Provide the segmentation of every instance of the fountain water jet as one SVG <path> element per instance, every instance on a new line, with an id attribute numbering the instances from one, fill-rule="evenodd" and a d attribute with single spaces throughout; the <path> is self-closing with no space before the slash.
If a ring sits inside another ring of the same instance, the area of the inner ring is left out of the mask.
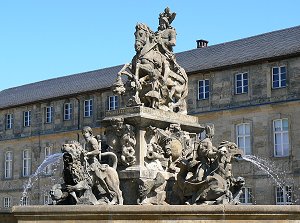
<path id="1" fill-rule="evenodd" d="M 58 163 L 62 157 L 63 155 L 63 153 L 55 153 L 44 159 L 44 160 L 39 166 L 35 172 L 35 173 L 30 176 L 27 183 L 24 187 L 24 192 L 23 190 L 22 196 L 20 200 L 20 204 L 22 204 L 23 198 L 26 197 L 28 189 L 31 188 L 32 184 L 32 180 L 36 177 L 41 173 L 43 172 L 46 167 L 52 164 Z"/>
<path id="2" fill-rule="evenodd" d="M 263 171 L 274 180 L 274 181 L 278 187 L 282 188 L 288 184 L 293 184 L 293 182 L 288 182 L 292 179 L 286 179 L 285 172 L 281 172 L 280 174 L 279 170 L 277 171 L 271 163 L 270 165 L 270 161 L 267 160 L 253 155 L 245 155 L 240 158 L 253 164 Z M 291 198 L 291 191 L 287 191 L 286 194 L 288 198 Z"/>

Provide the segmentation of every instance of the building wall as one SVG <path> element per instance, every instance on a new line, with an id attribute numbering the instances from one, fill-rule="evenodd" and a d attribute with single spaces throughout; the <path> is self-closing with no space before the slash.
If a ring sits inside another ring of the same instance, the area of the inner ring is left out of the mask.
<path id="1" fill-rule="evenodd" d="M 236 142 L 236 125 L 242 123 L 250 123 L 251 129 L 251 142 L 252 154 L 268 160 L 278 169 L 280 177 L 284 175 L 287 185 L 292 185 L 295 191 L 299 191 L 300 175 L 300 152 L 298 148 L 300 141 L 300 121 L 298 117 L 300 110 L 300 57 L 281 60 L 262 62 L 250 65 L 246 65 L 220 70 L 189 75 L 188 113 L 199 117 L 201 123 L 207 123 L 215 125 L 215 136 L 213 141 L 216 146 L 224 139 Z M 22 177 L 22 151 L 28 148 L 31 152 L 32 168 L 33 172 L 43 160 L 45 147 L 52 147 L 52 153 L 59 152 L 61 145 L 69 140 L 83 140 L 81 136 L 81 128 L 86 125 L 92 126 L 96 134 L 102 134 L 101 121 L 105 117 L 105 112 L 108 108 L 108 97 L 112 95 L 110 91 L 98 91 L 79 95 L 75 97 L 66 97 L 62 99 L 55 99 L 44 102 L 37 102 L 30 105 L 22 106 L 0 110 L 0 166 L 0 177 L 1 181 L 0 194 L 0 207 L 3 207 L 3 198 L 9 196 L 13 198 L 12 205 L 19 204 L 24 185 L 28 181 L 28 177 Z M 241 161 L 234 165 L 234 175 L 246 177 L 246 186 L 252 188 L 254 204 L 275 204 L 275 184 L 268 175 L 249 162 Z M 273 119 L 287 118 L 289 125 L 290 154 L 286 157 L 274 157 L 273 132 L 272 125 Z M 55 182 L 52 181 L 60 179 L 61 167 L 57 167 L 57 171 L 50 177 L 40 176 L 29 191 L 30 199 L 30 204 L 42 204 L 44 195 Z M 279 89 L 272 89 L 272 78 L 271 71 L 273 66 L 283 66 L 287 66 L 287 87 Z M 234 89 L 235 73 L 247 72 L 249 79 L 249 93 L 236 95 Z M 202 79 L 210 79 L 210 94 L 208 100 L 197 100 L 198 82 Z M 13 179 L 4 179 L 4 154 L 8 151 L 13 151 Z M 84 100 L 93 99 L 93 114 L 90 118 L 83 116 Z M 63 115 L 64 103 L 73 103 L 73 115 L 71 120 L 64 120 Z M 53 106 L 55 115 L 52 123 L 45 123 L 45 106 Z M 23 127 L 23 111 L 32 110 L 31 127 Z M 12 129 L 5 129 L 5 115 L 10 113 L 14 114 L 14 124 Z M 297 200 L 300 196 L 296 193 L 293 200 Z"/>
<path id="2" fill-rule="evenodd" d="M 271 171 L 274 170 L 274 175 L 277 181 L 284 185 L 289 185 L 293 187 L 294 193 L 293 201 L 299 204 L 300 158 L 300 152 L 298 148 L 300 141 L 299 113 L 300 111 L 300 57 L 281 60 L 262 62 L 258 64 L 248 65 L 217 71 L 194 74 L 189 77 L 189 88 L 188 109 L 189 113 L 198 116 L 201 123 L 213 124 L 215 128 L 215 133 L 214 142 L 215 146 L 219 145 L 222 140 L 230 140 L 236 143 L 236 125 L 243 123 L 250 123 L 250 133 L 252 154 L 264 160 L 261 162 L 270 164 Z M 234 165 L 234 172 L 235 176 L 242 176 L 246 178 L 246 186 L 252 188 L 254 202 L 257 204 L 275 204 L 275 188 L 277 185 L 274 179 L 254 165 L 245 161 L 241 161 Z M 289 156 L 283 157 L 274 157 L 274 143 L 273 120 L 288 118 L 289 130 Z M 272 66 L 286 66 L 287 70 L 287 87 L 276 89 L 272 89 Z M 242 94 L 235 94 L 235 74 L 247 72 L 249 84 L 248 93 Z M 208 99 L 202 100 L 198 100 L 198 80 L 208 79 L 210 82 L 210 94 Z"/>
<path id="3" fill-rule="evenodd" d="M 45 158 L 45 147 L 51 147 L 51 154 L 60 152 L 61 146 L 71 140 L 84 141 L 81 135 L 81 131 L 82 127 L 88 125 L 93 127 L 94 135 L 103 134 L 100 121 L 104 116 L 107 106 L 107 97 L 112 94 L 109 92 L 92 92 L 94 93 L 81 95 L 58 100 L 54 99 L 50 101 L 33 104 L 14 108 L 4 109 L 0 111 L 0 124 L 1 128 L 0 133 L 0 166 L 1 164 L 0 173 L 1 184 L 0 189 L 0 208 L 4 208 L 4 197 L 11 197 L 11 205 L 16 205 L 20 204 L 20 200 L 25 186 L 29 180 L 28 176 L 22 176 L 23 162 L 23 150 L 29 150 L 31 158 L 31 174 L 35 174 L 34 173 Z M 33 178 L 33 186 L 28 190 L 29 204 L 43 204 L 43 199 L 44 195 L 48 195 L 50 188 L 56 183 L 62 181 L 61 174 L 62 166 L 56 166 L 54 171 L 50 176 L 42 174 L 37 178 Z M 13 173 L 11 178 L 5 180 L 5 153 L 9 151 L 13 152 Z M 84 100 L 93 99 L 93 115 L 90 117 L 84 117 Z M 45 107 L 53 105 L 54 114 L 52 123 L 46 123 L 45 118 Z M 70 120 L 64 120 L 64 103 L 72 103 L 72 115 Z M 28 128 L 23 126 L 23 112 L 31 110 L 31 124 Z M 5 118 L 7 114 L 13 114 L 13 129 L 6 129 Z"/>
<path id="4" fill-rule="evenodd" d="M 300 58 L 298 57 L 270 62 L 263 62 L 251 65 L 247 65 L 221 70 L 195 74 L 189 76 L 189 85 L 188 110 L 190 114 L 197 114 L 203 112 L 252 105 L 259 105 L 272 102 L 276 102 L 290 100 L 300 100 Z M 272 67 L 277 66 L 285 66 L 287 67 L 287 87 L 278 89 L 272 89 Z M 235 74 L 244 72 L 247 72 L 249 81 L 249 90 L 247 94 L 235 94 L 234 84 L 235 82 Z M 198 90 L 198 81 L 202 79 L 210 79 L 210 96 L 208 100 L 197 100 Z"/>
<path id="5" fill-rule="evenodd" d="M 215 136 L 212 141 L 216 147 L 224 140 L 228 140 L 236 142 L 236 132 L 235 128 L 237 124 L 244 123 L 250 123 L 251 129 L 250 133 L 252 154 L 263 160 L 263 164 L 267 164 L 271 169 L 276 180 L 284 185 L 290 185 L 294 187 L 294 191 L 299 193 L 299 179 L 300 181 L 299 168 L 300 161 L 299 156 L 300 152 L 297 146 L 300 144 L 299 131 L 299 126 L 300 122 L 298 116 L 300 109 L 299 102 L 290 102 L 288 103 L 280 103 L 273 105 L 253 106 L 245 108 L 234 109 L 204 113 L 198 115 L 201 123 L 213 124 L 215 128 Z M 265 172 L 252 163 L 245 161 L 240 161 L 233 164 L 233 172 L 234 176 L 243 176 L 246 180 L 246 186 L 252 188 L 254 201 L 258 204 L 275 204 L 275 188 L 277 184 L 274 179 Z M 288 118 L 289 125 L 290 155 L 286 157 L 274 157 L 274 151 L 273 120 L 280 118 Z M 294 198 L 300 195 L 297 193 Z"/>

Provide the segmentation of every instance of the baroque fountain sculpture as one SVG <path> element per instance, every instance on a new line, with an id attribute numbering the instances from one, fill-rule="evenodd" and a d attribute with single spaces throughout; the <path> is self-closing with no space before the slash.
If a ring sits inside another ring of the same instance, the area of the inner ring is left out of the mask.
<path id="1" fill-rule="evenodd" d="M 245 180 L 241 177 L 233 178 L 231 167 L 233 159 L 241 156 L 242 152 L 235 143 L 224 141 L 217 147 L 213 146 L 214 127 L 200 125 L 197 117 L 187 115 L 186 99 L 188 92 L 188 80 L 185 70 L 177 63 L 173 49 L 176 43 L 176 30 L 170 25 L 177 15 L 166 8 L 159 16 L 159 27 L 155 33 L 146 25 L 141 23 L 136 25 L 135 38 L 135 48 L 136 54 L 133 58 L 131 63 L 125 65 L 120 71 L 112 88 L 113 93 L 120 94 L 127 107 L 107 112 L 102 124 L 106 131 L 103 142 L 98 136 L 94 136 L 91 127 L 84 127 L 82 133 L 85 140 L 84 146 L 77 142 L 71 142 L 62 146 L 64 165 L 63 175 L 64 183 L 54 185 L 50 193 L 55 204 L 123 204 L 123 196 L 125 204 L 238 204 L 240 192 Z M 199 138 L 201 132 L 205 133 L 205 139 Z"/>

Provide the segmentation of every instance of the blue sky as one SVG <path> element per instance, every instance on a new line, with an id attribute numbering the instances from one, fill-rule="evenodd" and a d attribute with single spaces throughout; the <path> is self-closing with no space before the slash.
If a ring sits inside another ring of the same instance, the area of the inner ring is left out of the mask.
<path id="1" fill-rule="evenodd" d="M 158 15 L 167 6 L 178 14 L 172 25 L 177 29 L 177 45 L 174 49 L 175 53 L 196 48 L 196 39 L 206 39 L 212 45 L 289 27 L 300 25 L 300 18 L 299 13 L 300 1 L 296 0 L 253 0 L 249 1 L 235 0 L 212 0 L 208 1 L 198 0 L 154 0 L 150 1 L 132 0 L 111 0 L 107 1 L 93 0 L 80 1 L 76 0 L 28 0 L 24 1 L 6 0 L 0 0 L 0 73 L 1 77 L 0 90 L 47 79 L 93 70 L 125 63 L 130 61 L 134 54 L 133 44 L 134 40 L 133 32 L 136 22 L 142 22 L 148 24 L 155 32 L 158 25 Z"/>

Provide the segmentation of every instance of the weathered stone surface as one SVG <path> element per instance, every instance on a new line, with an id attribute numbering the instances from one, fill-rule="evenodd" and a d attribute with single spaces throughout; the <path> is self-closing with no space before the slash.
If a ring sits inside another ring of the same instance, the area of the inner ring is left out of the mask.
<path id="1" fill-rule="evenodd" d="M 63 160 L 64 165 L 63 174 L 63 179 L 64 183 L 60 184 L 55 184 L 51 189 L 50 194 L 54 204 L 61 205 L 90 204 L 94 205 L 105 204 L 117 204 L 122 205 L 123 201 L 122 192 L 119 187 L 120 183 L 116 169 L 117 165 L 117 158 L 115 154 L 110 152 L 101 153 L 101 142 L 99 138 L 94 136 L 91 128 L 87 126 L 81 131 L 86 142 L 84 149 L 79 142 L 71 142 L 62 146 Z M 112 166 L 100 163 L 104 156 L 112 157 Z"/>
<path id="2" fill-rule="evenodd" d="M 273 206 L 269 205 L 241 206 L 228 205 L 210 206 L 179 206 L 175 205 L 171 206 L 125 206 L 54 206 L 50 208 L 47 206 L 31 206 L 25 207 L 17 206 L 13 207 L 12 212 L 6 215 L 12 216 L 5 222 L 33 223 L 37 223 L 41 222 L 46 223 L 67 223 L 106 222 L 118 223 L 131 222 L 178 222 L 185 222 L 216 223 L 220 222 L 237 223 L 246 223 L 250 222 L 257 223 L 265 222 L 272 223 L 296 223 L 300 222 L 300 206 Z M 4 214 L 0 214 L 1 218 L 5 216 Z"/>
<path id="3" fill-rule="evenodd" d="M 166 8 L 163 13 L 159 13 L 159 26 L 157 32 L 153 32 L 146 24 L 140 23 L 136 25 L 135 40 L 135 48 L 136 54 L 133 58 L 131 63 L 125 64 L 123 68 L 119 71 L 116 81 L 112 87 L 114 93 L 121 95 L 125 95 L 126 92 L 129 99 L 128 98 L 127 106 L 131 107 L 132 106 L 141 105 L 147 107 L 186 114 L 187 113 L 186 98 L 188 94 L 188 79 L 185 71 L 176 61 L 175 55 L 173 52 L 173 48 L 176 44 L 176 31 L 171 25 L 172 21 L 175 19 L 176 13 L 171 13 L 170 9 Z M 124 75 L 128 78 L 124 86 L 121 76 Z"/>
<path id="4" fill-rule="evenodd" d="M 182 129 L 186 131 L 193 131 L 199 133 L 203 131 L 204 127 L 199 122 L 198 117 L 186 115 L 181 114 L 167 111 L 159 110 L 141 106 L 137 106 L 135 107 L 128 107 L 106 112 L 106 116 L 102 122 L 104 127 L 108 126 L 110 121 L 112 117 L 123 117 L 130 124 L 137 124 L 144 128 L 150 126 L 150 125 L 162 128 L 168 127 L 171 123 L 175 123 L 180 124 Z"/>

